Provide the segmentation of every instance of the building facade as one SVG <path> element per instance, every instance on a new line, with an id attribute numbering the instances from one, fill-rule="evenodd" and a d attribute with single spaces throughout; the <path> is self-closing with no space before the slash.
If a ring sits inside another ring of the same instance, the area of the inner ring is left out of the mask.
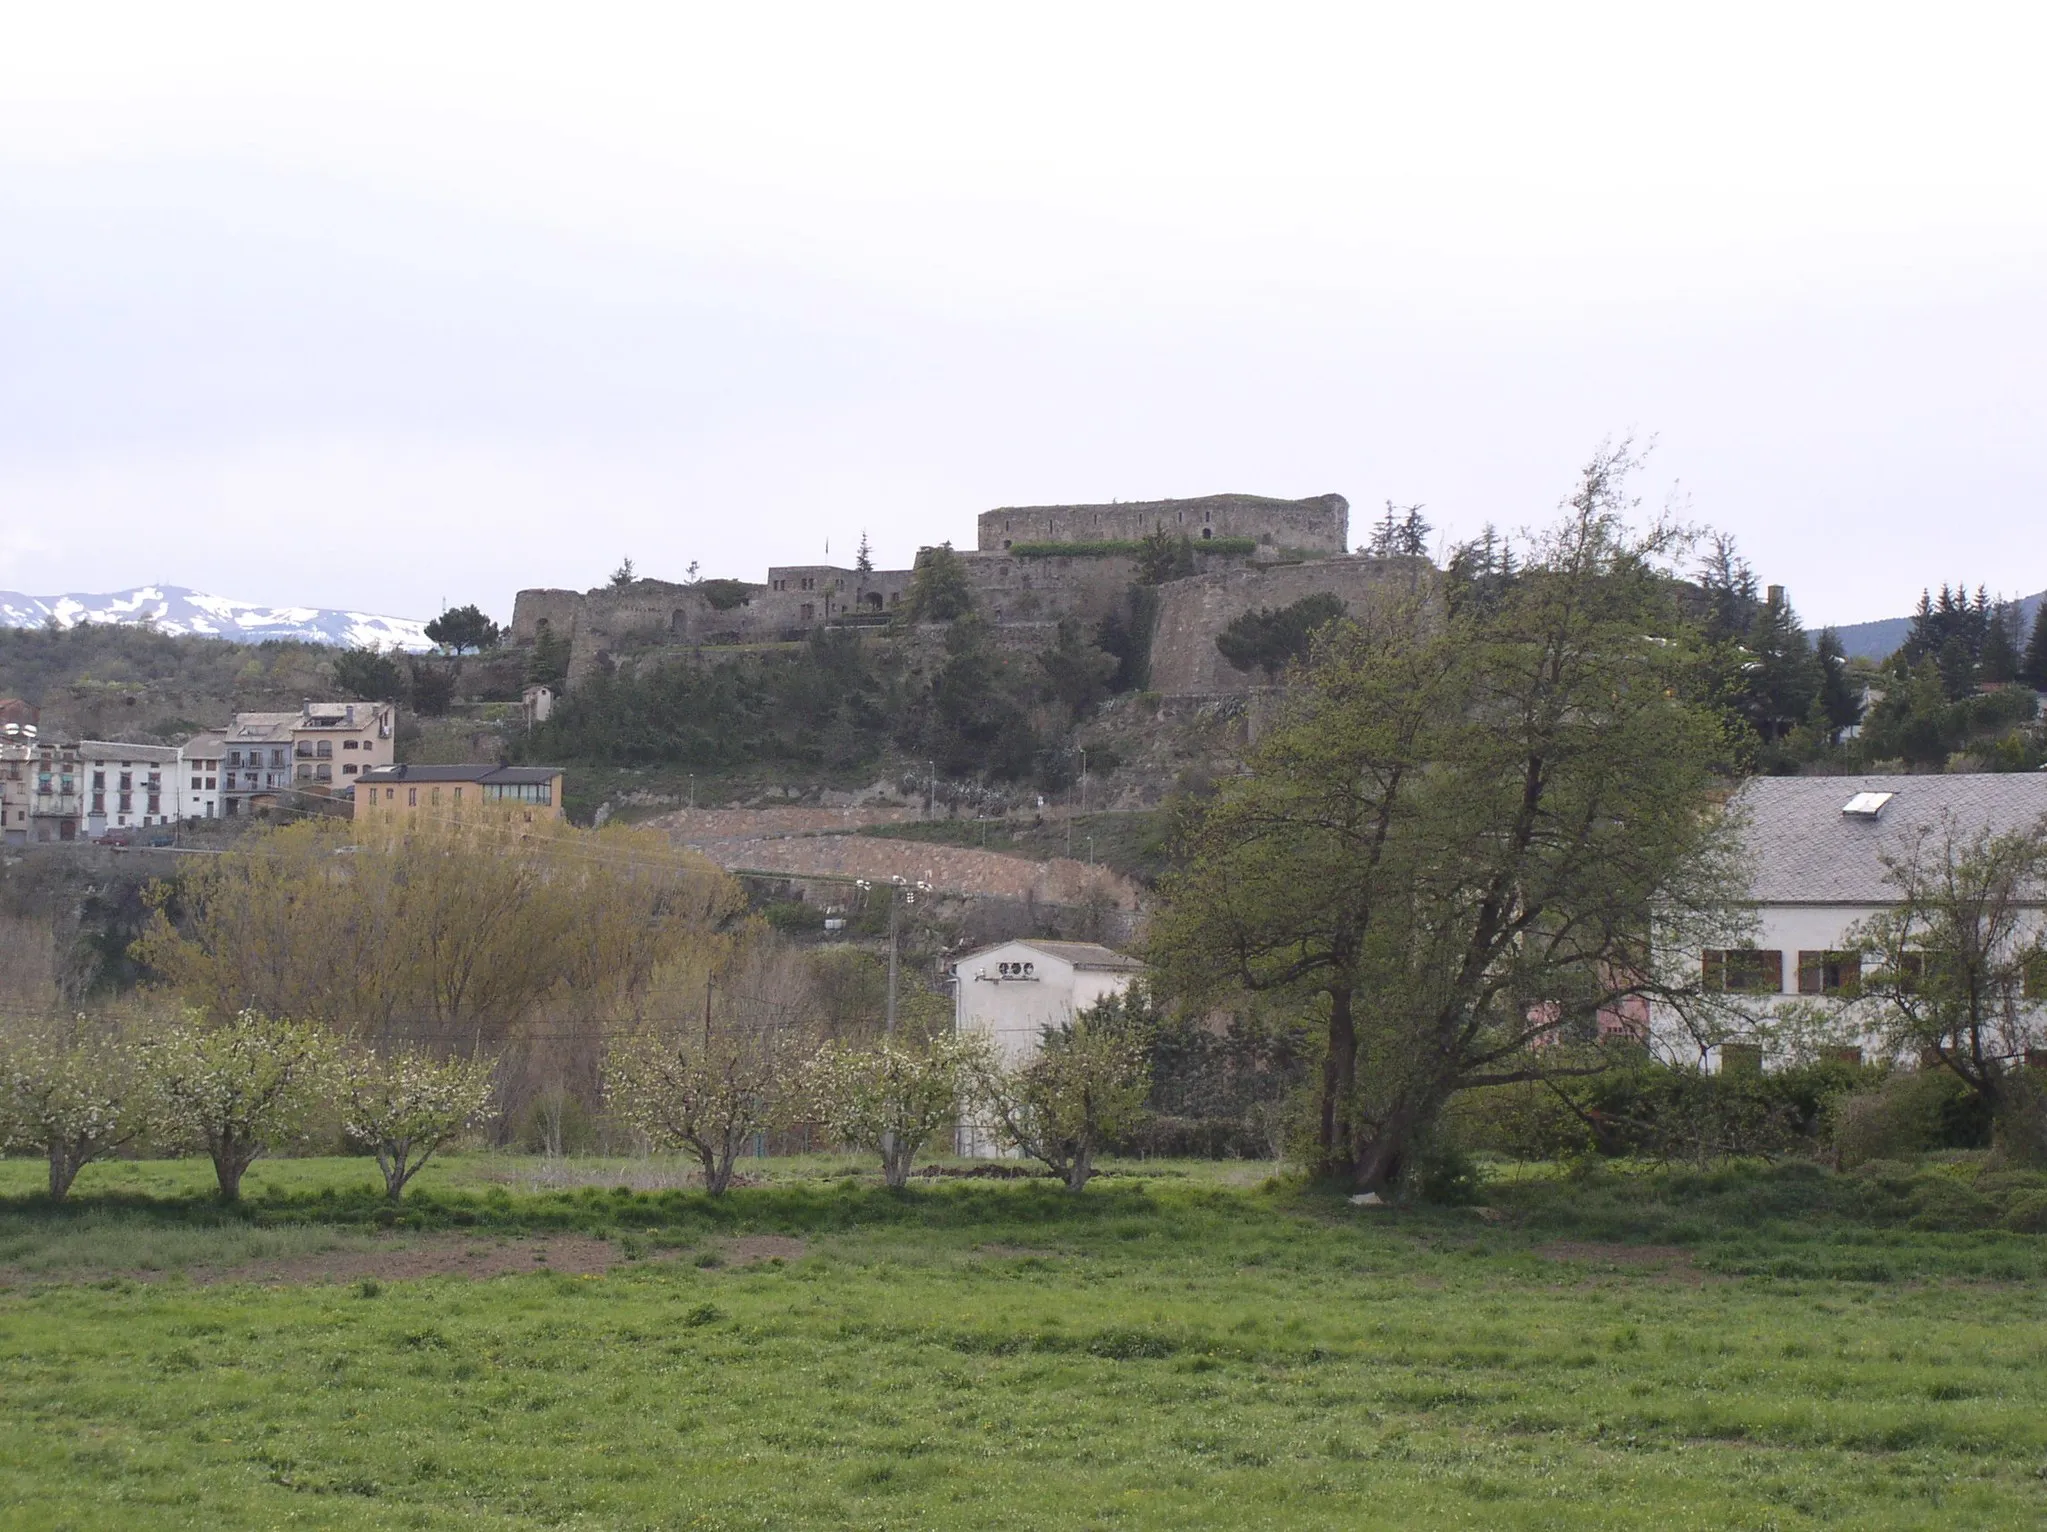
<path id="1" fill-rule="evenodd" d="M 33 726 L 13 725 L 0 738 L 0 844 L 19 845 L 76 841 L 85 835 L 83 767 L 77 744 L 44 739 L 33 732 Z"/>
<path id="2" fill-rule="evenodd" d="M 1749 874 L 1748 930 L 1737 947 L 1665 951 L 1666 970 L 1675 978 L 1692 978 L 1730 1014 L 1757 1023 L 1753 1037 L 1701 1038 L 1673 1005 L 1660 1003 L 1651 1010 L 1651 1039 L 1661 1055 L 1717 1069 L 1734 1060 L 1760 1062 L 1769 1024 L 1793 1004 L 1840 1009 L 1845 1028 L 1854 1031 L 1862 962 L 1853 934 L 1858 924 L 1897 906 L 1901 891 L 1888 875 L 1887 863 L 1910 855 L 1923 838 L 2016 832 L 2047 821 L 2047 774 L 2008 774 L 1754 778 L 1744 784 L 1727 806 L 1741 834 Z M 1882 1041 L 1872 1034 L 1843 1037 L 1866 1056 L 1876 1057 Z M 2030 914 L 2032 930 L 2047 920 L 2047 908 Z M 2041 994 L 2040 1018 L 2047 1023 L 2047 994 Z"/>
<path id="3" fill-rule="evenodd" d="M 235 817 L 298 795 L 326 796 L 349 786 L 361 773 L 394 763 L 396 723 L 396 704 L 356 702 L 308 703 L 295 713 L 238 713 L 223 739 L 218 804 L 222 817 Z"/>
<path id="4" fill-rule="evenodd" d="M 354 786 L 354 817 L 358 820 L 408 815 L 455 819 L 472 810 L 522 813 L 526 819 L 561 818 L 565 773 L 559 768 L 480 763 L 464 765 L 392 765 L 360 773 Z"/>
<path id="5" fill-rule="evenodd" d="M 84 740 L 78 744 L 84 775 L 84 834 L 96 840 L 113 831 L 172 825 L 183 816 L 178 747 Z"/>

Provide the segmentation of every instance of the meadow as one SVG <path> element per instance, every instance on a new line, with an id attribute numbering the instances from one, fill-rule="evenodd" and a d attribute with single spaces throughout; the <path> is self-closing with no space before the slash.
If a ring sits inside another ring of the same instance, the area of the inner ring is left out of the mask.
<path id="1" fill-rule="evenodd" d="M 2037 1526 L 2047 1520 L 2047 1245 L 2032 1181 L 1988 1175 L 1966 1157 L 1842 1176 L 1810 1165 L 1500 1173 L 1471 1208 L 1365 1210 L 1243 1164 L 1123 1163 L 1077 1198 L 1040 1179 L 932 1178 L 890 1195 L 858 1161 L 754 1162 L 752 1184 L 711 1203 L 670 1163 L 468 1156 L 432 1166 L 394 1215 L 360 1159 L 259 1161 L 238 1210 L 214 1205 L 203 1161 L 90 1166 L 62 1208 L 35 1197 L 38 1164 L 0 1162 L 0 1523 L 9 1528 L 1222 1528 L 1928 1528 Z"/>

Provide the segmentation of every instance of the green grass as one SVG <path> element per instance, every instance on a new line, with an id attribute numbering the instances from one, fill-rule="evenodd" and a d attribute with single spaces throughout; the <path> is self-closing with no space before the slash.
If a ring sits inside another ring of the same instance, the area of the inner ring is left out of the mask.
<path id="1" fill-rule="evenodd" d="M 619 1190 L 646 1162 L 575 1162 L 592 1184 L 534 1192 L 506 1182 L 522 1162 L 476 1156 L 433 1167 L 388 1235 L 366 1161 L 260 1163 L 241 1210 L 209 1203 L 203 1165 L 151 1163 L 90 1167 L 74 1207 L 52 1209 L 32 1195 L 36 1165 L 0 1164 L 0 1386 L 0 1524 L 10 1528 L 170 1527 L 1027 1528 L 2020 1527 L 2047 1520 L 2047 1238 L 1995 1227 L 2024 1196 L 1980 1189 L 1975 1167 L 1887 1168 L 1852 1178 L 1797 1166 L 1690 1174 L 1517 1172 L 1487 1186 L 1488 1209 L 1365 1212 L 1242 1166 L 1128 1165 L 1075 1199 L 1044 1182 L 934 1182 L 893 1197 L 846 1161 L 771 1162 L 761 1183 L 716 1204 L 683 1189 Z M 641 1254 L 604 1275 L 280 1286 L 53 1279 L 149 1251 L 213 1266 L 254 1240 L 365 1242 L 568 1230 L 602 1233 Z M 744 1231 L 796 1234 L 809 1253 L 783 1263 L 715 1266 L 661 1256 Z"/>

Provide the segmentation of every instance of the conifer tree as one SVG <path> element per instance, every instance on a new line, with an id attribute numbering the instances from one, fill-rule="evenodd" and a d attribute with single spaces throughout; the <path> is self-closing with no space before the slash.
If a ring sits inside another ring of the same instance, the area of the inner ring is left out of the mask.
<path id="1" fill-rule="evenodd" d="M 1814 659 L 1818 674 L 1818 703 L 1827 723 L 1829 742 L 1838 742 L 1840 731 L 1859 723 L 1862 709 L 1858 690 L 1849 679 L 1845 651 L 1835 630 L 1830 627 L 1822 630 L 1815 645 Z"/>
<path id="2" fill-rule="evenodd" d="M 2035 612 L 2035 618 L 2018 677 L 2036 689 L 2047 690 L 2047 598 L 2043 598 Z"/>
<path id="3" fill-rule="evenodd" d="M 2020 662 L 2018 643 L 2019 616 L 2016 604 L 2000 601 L 1991 606 L 1987 619 L 1978 664 L 1979 679 L 1987 682 L 2008 683 L 2017 678 Z"/>

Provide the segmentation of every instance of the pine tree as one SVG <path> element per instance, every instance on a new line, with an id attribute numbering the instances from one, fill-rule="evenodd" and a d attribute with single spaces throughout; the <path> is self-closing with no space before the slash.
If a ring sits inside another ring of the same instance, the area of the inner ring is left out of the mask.
<path id="1" fill-rule="evenodd" d="M 856 555 L 855 570 L 861 574 L 869 574 L 873 572 L 873 564 L 870 540 L 864 528 L 861 533 Z"/>
<path id="2" fill-rule="evenodd" d="M 1978 664 L 1979 675 L 1983 681 L 2002 684 L 2014 681 L 2019 674 L 2020 656 L 2017 639 L 2020 618 L 2016 603 L 1999 601 L 1992 606 L 1987 617 Z"/>
<path id="3" fill-rule="evenodd" d="M 1822 630 L 1815 645 L 1814 658 L 1819 674 L 1818 705 L 1825 717 L 1829 742 L 1838 742 L 1839 732 L 1860 722 L 1861 706 L 1859 691 L 1849 679 L 1845 651 L 1835 630 L 1830 627 Z"/>
<path id="4" fill-rule="evenodd" d="M 2047 598 L 2042 598 L 2036 611 L 2031 633 L 2018 678 L 2038 690 L 2047 690 Z"/>
<path id="5" fill-rule="evenodd" d="M 1758 585 L 1753 571 L 1740 556 L 1733 538 L 1725 534 L 1715 535 L 1698 575 L 1707 597 L 1706 639 L 1715 644 L 1745 637 L 1756 615 Z"/>
<path id="6" fill-rule="evenodd" d="M 1746 644 L 1755 661 L 1747 676 L 1745 707 L 1759 735 L 1766 741 L 1780 739 L 1805 719 L 1822 684 L 1809 643 L 1788 600 L 1773 586 L 1771 597 L 1756 615 Z"/>

